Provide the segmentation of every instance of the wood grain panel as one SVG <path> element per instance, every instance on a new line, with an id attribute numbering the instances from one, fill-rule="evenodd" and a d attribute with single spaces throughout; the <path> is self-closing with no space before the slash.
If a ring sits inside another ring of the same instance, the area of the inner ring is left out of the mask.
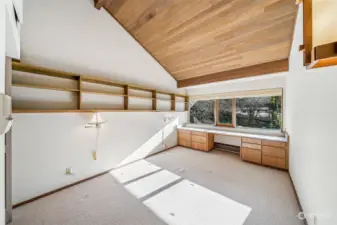
<path id="1" fill-rule="evenodd" d="M 178 145 L 186 147 L 191 148 L 191 141 L 190 140 L 182 139 L 183 138 L 178 138 Z"/>
<path id="2" fill-rule="evenodd" d="M 181 134 L 179 133 L 191 134 L 191 131 L 190 130 L 178 129 L 178 133 Z"/>
<path id="3" fill-rule="evenodd" d="M 262 140 L 262 145 L 271 146 L 277 147 L 281 147 L 285 148 L 287 145 L 287 143 L 285 142 L 272 141 L 268 140 Z"/>
<path id="4" fill-rule="evenodd" d="M 289 70 L 289 66 L 288 59 L 280 60 L 261 64 L 243 68 L 226 71 L 221 72 L 188 79 L 178 80 L 178 87 L 180 88 L 188 86 L 203 84 L 228 80 L 242 78 L 267 74 L 271 73 L 284 72 Z"/>
<path id="5" fill-rule="evenodd" d="M 262 164 L 265 165 L 278 168 L 284 169 L 286 168 L 286 164 L 285 159 L 274 157 L 263 155 L 262 158 Z"/>
<path id="6" fill-rule="evenodd" d="M 195 149 L 204 151 L 208 151 L 207 148 L 207 144 L 204 143 L 192 142 L 192 148 Z"/>
<path id="7" fill-rule="evenodd" d="M 246 138 L 243 137 L 242 140 L 242 142 L 248 143 L 257 144 L 261 145 L 261 140 L 260 139 Z"/>
<path id="8" fill-rule="evenodd" d="M 200 136 L 205 137 L 207 136 L 207 133 L 205 132 L 192 131 L 192 135 Z"/>
<path id="9" fill-rule="evenodd" d="M 190 134 L 180 133 L 179 134 L 179 138 L 182 139 L 191 140 L 191 135 Z"/>
<path id="10" fill-rule="evenodd" d="M 261 164 L 261 151 L 255 150 L 256 149 L 244 148 L 245 147 L 241 148 L 241 156 L 243 160 L 256 163 Z"/>
<path id="11" fill-rule="evenodd" d="M 262 150 L 263 155 L 268 156 L 276 157 L 281 158 L 286 158 L 286 150 L 284 148 L 280 148 L 268 146 L 264 146 L 263 145 Z"/>
<path id="12" fill-rule="evenodd" d="M 261 145 L 248 143 L 242 143 L 242 147 L 251 148 L 252 149 L 261 150 Z"/>
<path id="13" fill-rule="evenodd" d="M 207 143 L 207 137 L 200 136 L 194 135 L 192 135 L 192 142 L 205 143 Z"/>
<path id="14" fill-rule="evenodd" d="M 96 6 L 103 6 L 147 51 L 177 80 L 184 80 L 237 69 L 288 58 L 296 12 L 296 6 L 294 0 L 274 0 L 262 1 L 240 0 L 236 1 L 230 0 L 204 0 L 200 1 L 182 0 L 95 0 Z M 238 78 L 234 76 L 227 79 L 233 79 Z"/>

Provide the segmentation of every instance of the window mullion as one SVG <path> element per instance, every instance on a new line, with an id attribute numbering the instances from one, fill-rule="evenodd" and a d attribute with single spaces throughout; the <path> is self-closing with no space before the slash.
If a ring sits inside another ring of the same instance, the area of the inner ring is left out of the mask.
<path id="1" fill-rule="evenodd" d="M 235 129 L 236 125 L 236 98 L 233 98 L 232 101 L 232 125 Z"/>

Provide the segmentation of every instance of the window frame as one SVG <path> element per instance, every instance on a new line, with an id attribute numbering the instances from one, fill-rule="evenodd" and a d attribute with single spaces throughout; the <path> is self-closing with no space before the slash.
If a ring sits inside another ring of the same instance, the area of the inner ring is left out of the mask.
<path id="1" fill-rule="evenodd" d="M 236 126 L 236 98 L 232 98 L 232 123 L 230 124 L 220 123 L 219 118 L 220 113 L 219 112 L 219 107 L 220 101 L 218 101 L 223 99 L 216 99 L 215 104 L 215 115 L 216 121 L 215 125 L 217 126 L 224 127 L 228 127 L 235 128 Z"/>
<path id="2" fill-rule="evenodd" d="M 237 106 L 236 103 L 237 98 L 235 97 L 231 98 L 222 98 L 212 99 L 215 100 L 214 107 L 214 115 L 215 119 L 214 126 L 218 127 L 237 128 L 236 113 Z M 230 124 L 226 124 L 220 123 L 219 118 L 219 100 L 221 100 L 222 99 L 231 99 L 232 101 L 232 123 Z M 280 128 L 276 130 L 284 131 L 284 102 L 283 89 L 281 95 L 274 95 L 276 96 L 280 96 L 281 98 L 281 108 L 282 112 L 281 119 L 282 120 Z M 240 128 L 246 129 L 250 129 L 269 130 L 267 129 L 261 128 L 245 127 L 241 127 Z M 198 125 L 203 125 L 207 126 L 210 124 L 195 124 Z M 188 112 L 190 113 L 191 106 L 190 108 L 189 106 L 189 110 Z M 249 97 L 255 97 L 253 96 L 246 96 Z M 271 96 L 269 97 L 274 97 L 272 96 Z"/>

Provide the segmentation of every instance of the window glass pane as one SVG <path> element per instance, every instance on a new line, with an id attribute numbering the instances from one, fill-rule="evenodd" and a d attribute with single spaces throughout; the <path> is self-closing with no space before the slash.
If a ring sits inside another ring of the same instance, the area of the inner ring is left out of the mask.
<path id="1" fill-rule="evenodd" d="M 273 96 L 271 97 L 257 97 L 243 98 L 237 99 L 237 109 L 236 120 L 237 126 L 257 128 L 272 129 L 281 129 L 282 119 L 282 100 L 281 96 Z"/>
<path id="2" fill-rule="evenodd" d="M 214 107 L 215 101 L 213 100 L 198 100 L 190 109 L 190 123 L 199 124 L 213 124 L 215 123 L 214 116 Z"/>
<path id="3" fill-rule="evenodd" d="M 232 124 L 232 99 L 222 99 L 220 100 L 219 101 L 219 109 L 218 107 L 219 113 L 219 123 L 224 124 Z"/>

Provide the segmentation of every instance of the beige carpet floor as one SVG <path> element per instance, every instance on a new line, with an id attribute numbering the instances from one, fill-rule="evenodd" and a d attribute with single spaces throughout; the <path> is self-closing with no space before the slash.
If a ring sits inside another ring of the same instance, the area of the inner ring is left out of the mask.
<path id="1" fill-rule="evenodd" d="M 299 210 L 288 173 L 278 170 L 247 163 L 241 161 L 238 156 L 230 153 L 214 150 L 208 153 L 177 147 L 168 151 L 149 157 L 147 161 L 204 187 L 252 208 L 251 212 L 246 220 L 244 225 L 304 225 L 296 216 Z M 13 225 L 140 225 L 161 225 L 165 223 L 159 218 L 139 200 L 132 195 L 109 174 L 102 176 L 62 191 L 13 210 Z"/>

